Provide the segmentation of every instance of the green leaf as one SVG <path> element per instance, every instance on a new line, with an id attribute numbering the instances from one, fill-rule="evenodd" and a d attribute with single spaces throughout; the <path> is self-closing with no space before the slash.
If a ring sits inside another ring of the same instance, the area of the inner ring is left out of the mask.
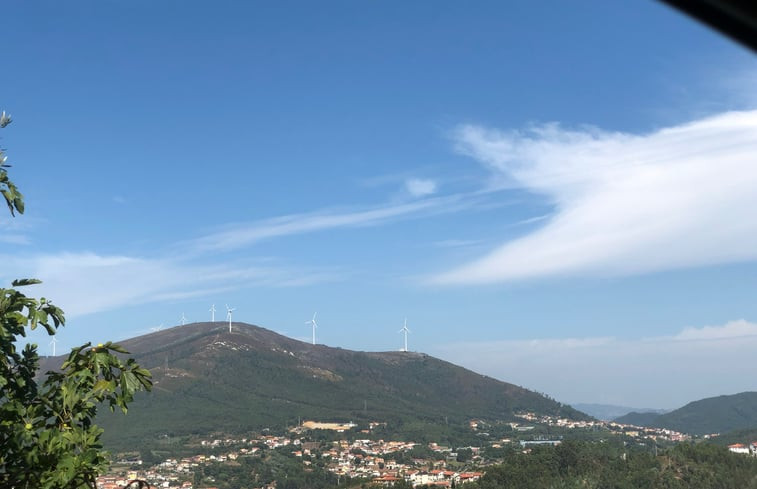
<path id="1" fill-rule="evenodd" d="M 18 279 L 13 281 L 12 284 L 13 287 L 18 287 L 31 285 L 38 284 L 42 283 L 42 281 L 38 279 L 26 278 L 28 279 Z"/>
<path id="2" fill-rule="evenodd" d="M 119 345 L 117 344 L 106 344 L 106 345 L 110 350 L 118 352 L 118 353 L 129 354 L 129 352 Z"/>

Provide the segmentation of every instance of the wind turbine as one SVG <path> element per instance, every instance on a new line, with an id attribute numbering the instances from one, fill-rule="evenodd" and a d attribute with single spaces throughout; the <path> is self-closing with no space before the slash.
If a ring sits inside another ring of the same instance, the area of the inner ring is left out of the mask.
<path id="1" fill-rule="evenodd" d="M 211 308 L 210 307 L 209 312 L 211 312 L 211 322 L 215 323 L 215 314 L 216 310 L 215 308 L 215 304 L 213 304 Z"/>
<path id="2" fill-rule="evenodd" d="M 183 327 L 186 323 L 187 319 L 184 313 L 182 311 L 181 320 L 181 324 Z"/>
<path id="3" fill-rule="evenodd" d="M 316 317 L 317 313 L 318 312 L 315 312 L 311 320 L 305 322 L 305 324 L 311 324 L 312 326 L 312 344 L 314 345 L 316 344 L 315 331 L 317 327 Z"/>
<path id="4" fill-rule="evenodd" d="M 156 332 L 160 331 L 163 327 L 163 323 L 162 322 L 159 326 L 150 328 L 152 332 Z"/>
<path id="5" fill-rule="evenodd" d="M 407 340 L 407 336 L 410 331 L 407 327 L 407 318 L 405 318 L 403 328 L 398 332 L 400 333 L 404 333 L 404 349 L 401 351 L 407 352 L 408 350 Z"/>
<path id="6" fill-rule="evenodd" d="M 56 355 L 56 348 L 57 338 L 53 335 L 51 340 L 50 343 L 50 344 L 52 348 L 52 356 L 55 357 Z"/>
<path id="7" fill-rule="evenodd" d="M 232 312 L 236 310 L 236 308 L 229 308 L 228 304 L 226 305 L 227 313 L 227 318 L 229 322 L 229 331 L 231 334 L 232 322 Z"/>

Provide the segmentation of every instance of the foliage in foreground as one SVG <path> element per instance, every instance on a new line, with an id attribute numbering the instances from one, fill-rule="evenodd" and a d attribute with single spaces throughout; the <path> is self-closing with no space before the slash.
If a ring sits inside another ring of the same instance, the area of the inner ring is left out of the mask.
<path id="1" fill-rule="evenodd" d="M 556 447 L 536 446 L 530 453 L 510 452 L 501 465 L 487 468 L 486 475 L 477 483 L 466 485 L 467 489 L 520 489 L 573 488 L 632 489 L 740 489 L 757 488 L 757 459 L 728 452 L 725 448 L 705 443 L 695 444 L 681 444 L 658 456 L 620 444 L 575 442 L 567 441 Z"/>
<path id="2" fill-rule="evenodd" d="M 38 379 L 39 357 L 36 345 L 26 344 L 21 350 L 18 345 L 26 335 L 27 328 L 34 330 L 41 325 L 51 336 L 66 322 L 63 311 L 45 298 L 36 299 L 25 295 L 16 288 L 41 283 L 33 278 L 13 281 L 12 288 L 0 288 L 0 487 L 19 488 L 71 489 L 83 487 L 95 487 L 95 477 L 107 467 L 107 456 L 100 441 L 102 430 L 93 423 L 99 405 L 106 402 L 111 409 L 119 408 L 125 412 L 136 391 L 151 388 L 150 373 L 131 359 L 123 360 L 114 353 L 127 354 L 125 350 L 109 342 L 92 348 L 89 343 L 73 349 L 59 371 L 47 373 L 43 380 Z M 23 196 L 7 175 L 7 157 L 0 150 L 0 191 L 12 215 L 24 213 Z M 7 126 L 11 119 L 3 112 L 0 116 L 0 128 Z"/>

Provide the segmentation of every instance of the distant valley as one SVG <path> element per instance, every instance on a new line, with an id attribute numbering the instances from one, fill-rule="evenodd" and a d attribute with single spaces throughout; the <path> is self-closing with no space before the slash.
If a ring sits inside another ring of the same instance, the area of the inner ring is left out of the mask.
<path id="1" fill-rule="evenodd" d="M 571 404 L 576 409 L 600 420 L 610 421 L 630 413 L 652 413 L 657 415 L 666 413 L 669 410 L 649 408 L 637 408 L 605 404 L 583 403 Z"/>

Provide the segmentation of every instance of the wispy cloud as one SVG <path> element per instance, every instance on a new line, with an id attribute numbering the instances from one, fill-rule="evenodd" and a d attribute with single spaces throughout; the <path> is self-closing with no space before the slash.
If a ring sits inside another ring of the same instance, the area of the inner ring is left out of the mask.
<path id="1" fill-rule="evenodd" d="M 441 248 L 455 248 L 472 246 L 480 244 L 482 242 L 479 240 L 473 240 L 451 239 L 433 242 L 433 246 Z"/>
<path id="2" fill-rule="evenodd" d="M 631 339 L 608 337 L 566 338 L 547 338 L 528 340 L 471 342 L 437 346 L 428 352 L 454 361 L 476 371 L 549 394 L 564 402 L 597 402 L 625 405 L 647 404 L 662 408 L 676 408 L 688 402 L 719 393 L 728 394 L 754 389 L 754 379 L 757 374 L 757 364 L 751 360 L 757 344 L 757 324 L 739 319 L 722 325 L 686 328 L 676 335 Z"/>
<path id="3" fill-rule="evenodd" d="M 172 255 L 131 256 L 90 252 L 66 252 L 0 256 L 4 266 L 1 278 L 7 282 L 17 277 L 39 277 L 45 282 L 34 291 L 65 305 L 67 314 L 74 317 L 140 304 L 186 299 L 253 286 L 294 287 L 344 280 L 347 275 L 344 271 L 306 266 L 294 267 L 260 258 L 251 262 L 228 257 L 221 263 L 215 253 L 241 249 L 263 240 L 340 228 L 382 225 L 402 219 L 409 219 L 466 209 L 476 205 L 480 198 L 474 195 L 457 194 L 449 196 L 423 199 L 412 202 L 343 211 L 325 211 L 282 216 L 246 224 L 233 225 L 219 232 L 174 245 Z"/>
<path id="4" fill-rule="evenodd" d="M 0 221 L 0 243 L 19 245 L 27 245 L 32 243 L 30 233 L 36 225 L 43 221 L 37 218 L 29 218 L 24 215 L 23 219 L 17 218 L 5 218 Z"/>
<path id="5" fill-rule="evenodd" d="M 402 219 L 409 219 L 450 212 L 475 205 L 475 197 L 458 194 L 444 197 L 429 198 L 408 203 L 388 205 L 365 209 L 341 211 L 325 211 L 310 213 L 288 215 L 250 223 L 237 224 L 223 230 L 183 244 L 195 252 L 226 251 L 243 248 L 264 240 L 280 237 L 321 231 L 340 228 L 352 228 L 379 225 Z"/>
<path id="6" fill-rule="evenodd" d="M 25 245 L 30 244 L 31 241 L 28 236 L 21 234 L 2 234 L 0 237 L 0 242 L 8 244 Z"/>
<path id="7" fill-rule="evenodd" d="M 544 214 L 546 215 L 542 215 L 524 219 L 517 222 L 513 225 L 524 225 L 542 221 L 549 218 L 551 216 L 548 214 Z"/>
<path id="8" fill-rule="evenodd" d="M 42 284 L 35 287 L 34 294 L 54 299 L 56 303 L 65 305 L 67 316 L 74 317 L 132 305 L 190 298 L 248 286 L 269 286 L 278 287 L 299 286 L 339 279 L 336 273 L 322 270 L 292 269 L 283 266 L 279 266 L 232 262 L 221 265 L 205 265 L 168 259 L 100 255 L 93 253 L 59 253 L 31 256 L 24 258 L 0 256 L 6 265 L 3 270 L 3 279 L 6 283 L 15 278 L 28 277 L 38 277 L 44 280 Z"/>
<path id="9" fill-rule="evenodd" d="M 504 244 L 484 257 L 433 278 L 435 283 L 481 283 L 570 274 L 635 274 L 653 271 L 757 259 L 757 222 L 751 217 L 757 202 L 757 166 L 753 163 L 757 148 L 757 110 L 726 113 L 640 135 L 606 131 L 589 127 L 571 130 L 552 124 L 532 127 L 523 131 L 504 132 L 475 126 L 461 126 L 457 133 L 458 148 L 492 170 L 492 187 L 518 187 L 543 196 L 555 206 L 554 215 L 539 229 L 523 237 Z"/>
<path id="10" fill-rule="evenodd" d="M 405 181 L 405 187 L 408 193 L 413 197 L 425 197 L 436 193 L 437 189 L 437 185 L 434 180 L 428 179 L 411 178 Z"/>

